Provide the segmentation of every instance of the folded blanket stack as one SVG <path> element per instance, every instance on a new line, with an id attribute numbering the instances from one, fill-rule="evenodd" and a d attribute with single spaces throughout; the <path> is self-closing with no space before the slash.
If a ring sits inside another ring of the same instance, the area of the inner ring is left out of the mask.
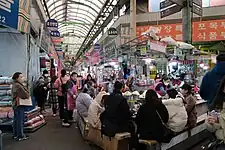
<path id="1" fill-rule="evenodd" d="M 43 115 L 40 114 L 40 109 L 41 108 L 37 107 L 36 108 L 30 111 L 26 112 L 25 113 L 25 117 L 24 128 L 26 132 L 31 132 L 38 131 L 36 130 L 42 127 L 42 126 L 46 124 L 46 122 Z"/>
<path id="2" fill-rule="evenodd" d="M 12 122 L 14 114 L 12 108 L 12 102 L 11 89 L 12 79 L 8 77 L 0 77 L 0 126 L 2 129 L 2 126 L 12 126 Z"/>

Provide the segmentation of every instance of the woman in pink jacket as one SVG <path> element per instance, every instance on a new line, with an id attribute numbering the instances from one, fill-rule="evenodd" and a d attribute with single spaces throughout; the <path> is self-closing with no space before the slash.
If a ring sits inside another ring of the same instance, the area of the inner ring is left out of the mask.
<path id="1" fill-rule="evenodd" d="M 76 107 L 76 103 L 77 91 L 77 83 L 76 85 L 77 79 L 77 75 L 78 77 L 77 73 L 73 72 L 72 72 L 70 76 L 70 80 L 67 82 L 68 86 L 67 84 L 68 89 L 67 96 L 67 101 L 68 117 L 70 122 L 73 122 L 73 112 Z"/>

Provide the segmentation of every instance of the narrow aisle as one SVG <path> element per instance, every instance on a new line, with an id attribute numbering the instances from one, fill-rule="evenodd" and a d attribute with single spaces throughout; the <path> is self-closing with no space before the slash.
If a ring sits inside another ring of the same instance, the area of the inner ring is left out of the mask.
<path id="1" fill-rule="evenodd" d="M 3 138 L 3 149 L 6 150 L 97 150 L 96 148 L 92 148 L 87 144 L 84 142 L 80 134 L 78 129 L 77 129 L 74 124 L 71 128 L 62 128 L 58 119 L 59 118 L 47 117 L 46 119 L 48 124 L 46 126 L 39 130 L 34 133 L 30 134 L 30 139 L 25 141 L 18 142 L 11 139 L 11 135 L 4 135 Z"/>

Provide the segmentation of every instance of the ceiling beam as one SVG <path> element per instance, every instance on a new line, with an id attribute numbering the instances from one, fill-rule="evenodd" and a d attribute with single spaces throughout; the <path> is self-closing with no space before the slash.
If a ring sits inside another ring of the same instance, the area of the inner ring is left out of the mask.
<path id="1" fill-rule="evenodd" d="M 68 3 L 69 4 L 73 4 L 82 5 L 92 10 L 97 14 L 98 14 L 97 10 L 96 10 L 92 7 L 83 3 L 71 1 L 74 3 Z M 55 7 L 51 10 L 49 10 L 49 14 L 52 14 L 53 12 L 54 11 L 61 7 L 65 6 L 66 5 L 68 4 L 66 3 L 63 3 Z M 69 7 L 74 8 L 72 7 L 68 5 Z M 75 7 L 74 9 L 76 9 Z M 69 1 L 68 0 L 68 2 L 69 2 Z M 87 11 L 87 13 L 88 13 L 88 12 Z M 89 13 L 90 13 L 90 12 L 89 11 Z"/>
<path id="2" fill-rule="evenodd" d="M 113 14 L 112 12 L 115 10 L 115 6 L 113 4 L 112 6 L 112 1 L 110 0 L 106 0 L 106 1 L 101 10 L 99 14 L 94 23 L 95 24 L 101 24 L 101 26 L 106 26 L 113 18 Z M 92 27 L 87 35 L 87 37 L 84 41 L 76 56 L 76 60 L 78 60 L 80 56 L 81 56 L 83 52 L 84 53 L 86 49 L 88 49 L 98 35 L 102 32 L 102 28 L 100 27 L 96 28 L 96 26 L 95 25 L 93 26 Z M 110 7 L 114 7 L 111 12 L 112 13 L 108 13 L 107 12 Z M 106 18 L 100 18 L 100 16 L 106 16 Z M 92 35 L 93 36 L 90 36 L 91 32 L 93 32 Z M 96 29 L 96 30 L 94 33 L 93 30 L 94 30 Z M 103 23 L 101 23 L 102 21 L 103 19 Z"/>
<path id="3" fill-rule="evenodd" d="M 58 32 L 62 32 L 62 34 L 65 33 L 69 33 L 74 34 L 72 33 L 76 34 L 79 33 L 79 35 L 83 36 L 87 36 L 85 35 L 87 34 L 78 29 L 72 29 L 70 28 L 68 29 L 64 28 L 66 29 L 62 29 Z M 75 33 L 72 31 L 77 31 Z M 69 30 L 68 31 L 68 32 L 65 31 Z"/>
<path id="4" fill-rule="evenodd" d="M 55 14 L 50 17 L 55 18 L 59 16 L 64 15 L 65 17 L 65 13 L 70 14 L 76 14 L 84 16 L 88 18 L 93 21 L 94 21 L 94 19 L 90 17 L 88 13 L 85 14 L 83 13 L 70 11 L 68 8 L 67 6 L 67 11 L 62 13 L 57 13 L 57 15 Z M 57 11 L 59 12 L 66 10 L 63 8 L 59 10 Z M 79 17 L 79 16 L 78 15 L 78 17 Z M 68 21 L 68 20 L 67 19 L 67 21 Z"/>
<path id="5" fill-rule="evenodd" d="M 87 6 L 88 5 L 80 2 L 78 2 L 71 0 L 67 0 L 68 2 L 63 4 L 65 4 L 66 5 L 69 1 L 70 3 L 68 4 L 75 4 Z M 90 0 L 84 0 L 86 1 L 97 7 L 99 10 L 101 9 L 98 5 Z M 53 6 L 53 5 L 59 1 L 61 1 L 62 0 L 58 0 L 58 1 L 56 1 L 52 3 L 47 7 L 49 8 Z M 46 2 L 48 2 L 47 0 Z"/>
<path id="6" fill-rule="evenodd" d="M 63 21 L 59 21 L 57 22 L 62 24 L 69 25 L 75 25 L 79 24 L 80 25 L 91 26 L 95 24 L 92 24 L 86 23 L 82 21 L 82 23 L 77 22 L 73 21 L 65 21 L 67 22 Z M 79 21 L 81 21 L 80 19 Z"/>
<path id="7" fill-rule="evenodd" d="M 70 18 L 74 16 L 67 16 L 68 18 L 66 19 L 70 20 L 74 20 L 75 22 L 75 20 L 80 21 L 82 20 L 79 20 L 82 19 L 84 23 L 91 24 L 93 23 L 91 22 L 85 18 L 80 16 L 77 17 L 80 19 L 73 19 Z M 53 18 L 55 19 L 61 21 L 59 20 L 64 19 L 65 15 L 63 13 L 59 15 L 58 14 L 57 18 Z M 59 18 L 58 19 L 58 17 L 59 17 Z"/>
<path id="8" fill-rule="evenodd" d="M 48 18 L 50 19 L 50 13 L 47 6 L 46 0 L 43 0 L 44 7 L 45 7 Z"/>
<path id="9" fill-rule="evenodd" d="M 65 20 L 63 21 L 67 21 L 68 13 L 68 0 L 65 0 L 65 5 L 66 3 L 65 8 Z"/>
<path id="10" fill-rule="evenodd" d="M 86 35 L 87 33 L 87 31 L 80 27 L 76 27 L 78 28 L 63 28 L 59 29 L 59 32 L 63 32 L 64 30 L 64 32 L 68 30 L 69 32 L 69 30 L 72 31 L 78 31 L 76 32 L 70 32 L 72 33 L 76 33 L 74 34 L 79 33 L 83 35 Z"/>
<path id="11" fill-rule="evenodd" d="M 70 28 L 76 29 L 76 27 L 84 29 L 87 33 L 89 29 L 88 27 L 77 24 L 78 25 L 70 26 L 68 27 Z M 67 25 L 62 25 L 61 27 L 60 25 L 58 29 L 61 30 L 59 29 L 67 27 L 69 26 Z"/>

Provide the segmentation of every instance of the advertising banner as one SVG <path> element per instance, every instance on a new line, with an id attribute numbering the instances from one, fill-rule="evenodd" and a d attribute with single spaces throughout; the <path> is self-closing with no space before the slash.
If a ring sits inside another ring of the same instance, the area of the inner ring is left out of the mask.
<path id="1" fill-rule="evenodd" d="M 13 28 L 19 31 L 24 33 L 28 33 L 30 30 L 30 3 L 32 2 L 25 0 L 1 0 L 0 3 L 0 24 L 4 26 Z"/>
<path id="2" fill-rule="evenodd" d="M 193 31 L 192 36 L 193 43 L 194 42 L 215 41 L 218 41 L 225 40 L 225 20 L 212 20 L 208 21 L 194 22 L 192 26 Z M 153 27 L 157 27 L 161 30 L 159 30 L 159 35 L 161 38 L 166 37 L 171 37 L 176 40 L 178 41 L 182 41 L 182 33 L 183 35 L 182 28 L 182 24 L 180 23 L 176 24 L 170 24 L 156 25 Z M 140 37 L 142 33 L 148 30 L 150 26 L 138 26 L 136 35 Z"/>
<path id="3" fill-rule="evenodd" d="M 105 49 L 105 52 L 104 57 L 107 59 L 112 58 L 116 56 L 116 52 L 117 48 L 116 50 L 116 43 L 114 39 L 112 42 L 107 45 L 106 45 L 104 49 Z"/>
<path id="4" fill-rule="evenodd" d="M 223 0 L 210 0 L 210 6 L 218 6 L 225 5 L 225 1 Z"/>

